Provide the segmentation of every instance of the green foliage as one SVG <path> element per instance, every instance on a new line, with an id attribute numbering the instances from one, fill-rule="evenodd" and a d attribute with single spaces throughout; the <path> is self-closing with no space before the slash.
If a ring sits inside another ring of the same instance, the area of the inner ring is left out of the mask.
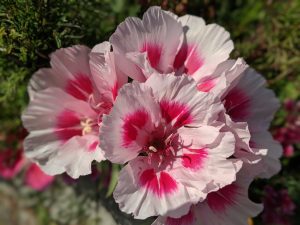
<path id="1" fill-rule="evenodd" d="M 0 119 L 5 122 L 1 124 L 2 130 L 13 125 L 20 126 L 20 114 L 26 102 L 26 89 L 27 83 L 32 74 L 39 68 L 50 65 L 48 55 L 56 49 L 73 45 L 78 43 L 92 46 L 105 40 L 107 40 L 119 22 L 129 15 L 136 15 L 140 7 L 131 0 L 95 0 L 91 1 L 87 0 L 78 1 L 74 0 L 53 1 L 47 0 L 32 0 L 28 1 L 20 0 L 1 0 L 0 9 L 0 108 L 3 109 L 0 113 Z"/>
<path id="2" fill-rule="evenodd" d="M 106 197 L 110 197 L 112 194 L 116 186 L 118 180 L 120 168 L 121 167 L 117 164 L 113 164 L 112 167 L 111 177 L 110 181 L 106 195 Z"/>

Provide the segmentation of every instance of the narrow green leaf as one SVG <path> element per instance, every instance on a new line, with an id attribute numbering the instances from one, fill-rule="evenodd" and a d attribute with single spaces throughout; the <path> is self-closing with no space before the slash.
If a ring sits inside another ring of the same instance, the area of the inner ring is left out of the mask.
<path id="1" fill-rule="evenodd" d="M 113 164 L 112 167 L 111 179 L 109 184 L 107 194 L 106 192 L 106 197 L 110 197 L 112 194 L 116 186 L 119 175 L 119 171 L 120 171 L 119 165 L 115 164 Z"/>

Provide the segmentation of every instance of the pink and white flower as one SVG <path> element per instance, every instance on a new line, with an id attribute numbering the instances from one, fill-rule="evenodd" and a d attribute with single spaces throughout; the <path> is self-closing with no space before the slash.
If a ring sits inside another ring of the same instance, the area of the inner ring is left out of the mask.
<path id="1" fill-rule="evenodd" d="M 248 218 L 257 216 L 261 212 L 263 208 L 261 204 L 257 204 L 249 200 L 248 193 L 248 189 L 251 182 L 253 178 L 249 177 L 246 170 L 242 169 L 237 176 L 237 180 L 233 183 L 229 185 L 224 187 L 216 192 L 209 193 L 205 201 L 192 206 L 189 212 L 185 215 L 179 218 L 163 217 L 158 217 L 152 225 L 221 225 L 219 224 L 228 225 L 246 225 Z"/>
<path id="2" fill-rule="evenodd" d="M 37 164 L 33 163 L 32 163 L 26 168 L 25 175 L 25 181 L 26 185 L 37 191 L 42 191 L 44 190 L 52 184 L 54 180 L 54 176 L 50 176 L 44 173 Z"/>
<path id="3" fill-rule="evenodd" d="M 30 133 L 25 141 L 25 154 L 50 175 L 66 172 L 74 178 L 91 173 L 91 163 L 95 160 L 99 162 L 108 158 L 112 163 L 127 164 L 121 171 L 118 183 L 114 192 L 114 197 L 122 211 L 133 214 L 136 219 L 143 219 L 152 216 L 160 216 L 154 224 L 180 225 L 200 224 L 204 225 L 235 224 L 244 225 L 248 217 L 257 215 L 262 208 L 248 199 L 248 187 L 255 176 L 270 177 L 279 171 L 281 148 L 268 131 L 270 123 L 279 104 L 272 91 L 265 88 L 265 80 L 242 60 L 228 60 L 233 44 L 227 31 L 215 24 L 206 25 L 201 18 L 188 15 L 181 17 L 152 6 L 144 15 L 142 20 L 138 18 L 129 18 L 119 25 L 109 42 L 103 42 L 92 49 L 82 46 L 60 49 L 51 55 L 51 68 L 39 70 L 32 78 L 29 86 L 30 104 L 22 116 L 24 125 Z M 32 183 L 35 179 L 29 173 L 26 180 Z M 133 83 L 124 85 L 128 80 L 128 75 L 133 79 Z M 37 171 L 38 167 L 34 164 L 31 171 Z M 44 179 L 46 185 L 51 179 Z"/>
<path id="4" fill-rule="evenodd" d="M 15 150 L 11 148 L 7 148 L 7 149 L 0 150 L 0 177 L 4 179 L 11 179 L 17 175 L 21 170 L 22 169 L 25 162 L 23 155 L 23 151 L 20 148 Z"/>
<path id="5" fill-rule="evenodd" d="M 21 171 L 25 171 L 25 181 L 26 185 L 35 190 L 40 191 L 44 190 L 46 188 L 54 181 L 54 177 L 44 174 L 36 164 L 32 163 L 28 163 L 24 156 L 22 148 L 15 149 L 9 148 L 0 151 L 0 177 L 7 180 L 10 179 L 14 179 Z"/>
<path id="6" fill-rule="evenodd" d="M 103 155 L 100 148 L 98 139 L 99 131 L 98 125 L 102 120 L 102 115 L 109 112 L 112 106 L 119 87 L 121 87 L 128 79 L 121 73 L 117 74 L 113 60 L 105 61 L 111 58 L 110 46 L 107 42 L 96 46 L 92 51 L 88 48 L 84 46 L 75 46 L 68 48 L 58 50 L 51 55 L 51 68 L 43 69 L 39 70 L 32 78 L 29 85 L 30 103 L 28 107 L 22 116 L 23 123 L 29 134 L 25 140 L 24 145 L 26 156 L 37 163 L 48 175 L 54 175 L 66 172 L 73 178 L 77 178 L 81 175 L 86 175 L 91 173 L 91 163 L 94 159 L 99 162 L 104 159 Z M 110 68 L 110 73 L 106 73 L 106 67 Z M 95 84 L 99 79 L 105 82 Z M 90 69 L 90 63 L 93 70 Z"/>
<path id="7" fill-rule="evenodd" d="M 239 155 L 248 162 L 255 163 L 259 161 L 269 168 L 263 176 L 270 177 L 280 170 L 279 156 L 281 151 L 277 143 L 268 139 L 264 144 L 256 143 L 255 137 L 259 135 L 251 133 L 266 133 L 274 114 L 279 106 L 278 101 L 275 97 L 273 92 L 265 88 L 265 80 L 252 69 L 248 69 L 246 63 L 242 60 L 227 60 L 233 48 L 233 44 L 229 37 L 229 33 L 216 24 L 205 25 L 203 19 L 189 15 L 178 17 L 170 12 L 164 11 L 157 7 L 152 7 L 147 10 L 142 19 L 130 17 L 120 24 L 110 39 L 116 55 L 124 72 L 139 82 L 145 82 L 153 72 L 168 73 L 173 71 L 178 75 L 185 73 L 191 76 L 197 83 L 198 91 L 212 92 L 221 98 L 226 109 L 228 115 L 224 114 L 220 120 L 226 123 L 236 138 L 237 152 L 242 151 Z M 254 148 L 253 146 L 263 145 L 263 148 Z M 244 151 L 248 152 L 246 160 Z M 274 150 L 270 150 L 273 146 L 277 146 Z"/>
<path id="8" fill-rule="evenodd" d="M 229 33 L 219 26 L 214 24 L 206 25 L 201 18 L 189 15 L 178 17 L 170 12 L 163 11 L 158 7 L 151 7 L 144 15 L 142 21 L 138 18 L 127 18 L 117 29 L 110 39 L 116 56 L 120 62 L 120 67 L 136 81 L 145 82 L 153 72 L 168 73 L 174 71 L 177 76 L 186 73 L 196 81 L 198 90 L 213 93 L 221 98 L 226 109 L 228 115 L 224 114 L 219 120 L 226 123 L 231 131 L 236 135 L 237 152 L 242 151 L 250 152 L 245 159 L 245 153 L 237 154 L 247 162 L 255 163 L 259 161 L 269 168 L 267 174 L 261 175 L 269 177 L 280 170 L 279 158 L 281 153 L 280 147 L 276 147 L 271 154 L 267 151 L 277 143 L 268 139 L 262 148 L 252 148 L 254 144 L 259 145 L 254 139 L 253 132 L 266 132 L 279 104 L 272 91 L 265 88 L 265 80 L 252 69 L 247 69 L 248 65 L 241 59 L 235 60 L 227 60 L 234 45 L 229 38 Z"/>
<path id="9" fill-rule="evenodd" d="M 226 60 L 233 48 L 233 42 L 230 40 L 228 32 L 218 25 L 214 24 L 206 25 L 202 18 L 189 15 L 178 17 L 173 13 L 161 10 L 160 7 L 151 7 L 145 13 L 142 20 L 138 18 L 130 17 L 118 26 L 115 32 L 110 38 L 115 53 L 121 68 L 127 75 L 140 82 L 144 82 L 153 71 L 164 73 L 176 72 L 180 74 L 185 73 L 192 76 L 197 82 L 204 76 L 211 74 L 215 69 L 218 64 Z"/>
<path id="10" fill-rule="evenodd" d="M 144 84 L 135 82 L 125 85 L 120 91 L 110 115 L 104 115 L 100 130 L 100 146 L 106 158 L 112 162 L 123 164 L 129 162 L 121 171 L 118 183 L 114 192 L 114 196 L 122 211 L 133 214 L 135 218 L 142 219 L 156 215 L 171 216 L 177 218 L 187 213 L 191 205 L 204 200 L 209 192 L 217 190 L 235 181 L 236 172 L 240 169 L 241 163 L 237 160 L 227 159 L 234 153 L 235 145 L 235 140 L 231 132 L 222 132 L 222 123 L 215 122 L 219 115 L 224 109 L 221 102 L 216 100 L 214 95 L 197 91 L 195 82 L 186 76 L 162 75 L 154 73 Z"/>

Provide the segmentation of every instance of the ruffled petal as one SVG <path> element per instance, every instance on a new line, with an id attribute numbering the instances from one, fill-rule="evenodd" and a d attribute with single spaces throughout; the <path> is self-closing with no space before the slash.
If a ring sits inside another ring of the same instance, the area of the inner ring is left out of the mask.
<path id="1" fill-rule="evenodd" d="M 223 98 L 224 104 L 227 112 L 230 116 L 233 121 L 238 122 L 240 121 L 249 123 L 249 128 L 251 132 L 255 130 L 264 130 L 268 129 L 271 121 L 275 113 L 279 107 L 279 101 L 275 96 L 274 92 L 266 88 L 265 87 L 265 79 L 259 74 L 250 68 L 241 74 L 240 78 L 238 81 Z"/>
<path id="2" fill-rule="evenodd" d="M 215 138 L 214 142 L 204 146 L 203 143 L 196 141 L 190 142 L 189 139 L 187 143 L 183 138 L 183 151 L 176 156 L 181 159 L 174 162 L 172 174 L 176 178 L 185 180 L 186 185 L 195 187 L 199 189 L 198 194 L 200 196 L 200 200 L 204 200 L 209 192 L 215 191 L 235 181 L 236 179 L 236 173 L 240 170 L 242 163 L 240 160 L 232 160 L 227 158 L 234 154 L 235 146 L 235 140 L 233 135 L 229 132 L 219 132 L 219 135 Z M 193 139 L 199 139 L 196 135 Z M 201 132 L 199 130 L 199 137 L 201 136 Z M 192 178 L 191 176 L 187 174 L 193 174 Z M 189 179 L 184 178 L 189 176 Z"/>
<path id="3" fill-rule="evenodd" d="M 210 93 L 206 93 L 197 91 L 196 85 L 195 81 L 191 78 L 185 75 L 179 76 L 175 76 L 171 74 L 166 74 L 162 75 L 155 73 L 145 82 L 146 85 L 151 87 L 156 98 L 159 101 L 162 112 L 163 117 L 168 121 L 166 122 L 171 122 L 179 127 L 184 125 L 195 126 L 202 124 L 206 124 L 217 119 L 219 113 L 224 110 L 220 100 Z"/>
<path id="4" fill-rule="evenodd" d="M 208 225 L 220 225 L 218 224 L 231 225 L 233 224 L 238 225 L 246 225 L 249 217 L 255 217 L 261 212 L 263 208 L 261 204 L 257 204 L 251 201 L 248 196 L 248 189 L 250 184 L 252 180 L 247 171 L 243 170 L 238 174 L 236 182 L 223 188 L 217 192 L 214 192 L 208 195 L 207 200 L 203 204 L 201 203 L 197 204 L 194 210 L 197 213 L 199 224 Z"/>
<path id="5" fill-rule="evenodd" d="M 91 79 L 91 75 L 89 65 L 89 57 L 90 49 L 85 46 L 77 45 L 72 47 L 59 49 L 50 55 L 51 61 L 50 60 L 51 68 L 45 68 L 41 69 L 34 74 L 31 79 L 29 84 L 28 91 L 31 99 L 34 97 L 35 93 L 41 90 L 51 87 L 55 87 L 60 88 L 74 97 L 81 100 L 87 100 L 89 96 L 93 91 L 93 85 Z"/>
<path id="6" fill-rule="evenodd" d="M 150 165 L 149 164 L 146 157 L 138 157 L 131 161 L 122 169 L 118 183 L 114 193 L 114 197 L 121 210 L 127 213 L 132 213 L 136 219 L 144 219 L 150 216 L 163 215 L 171 215 L 175 217 L 179 217 L 187 213 L 191 204 L 196 203 L 199 198 L 197 194 L 197 189 L 184 185 L 172 175 L 171 171 L 165 170 L 158 170 Z"/>
<path id="7" fill-rule="evenodd" d="M 142 149 L 150 136 L 155 124 L 157 124 L 160 120 L 160 113 L 158 104 L 154 99 L 151 89 L 143 84 L 132 83 L 123 86 L 119 93 L 114 106 L 110 114 L 108 115 L 104 115 L 100 130 L 100 145 L 104 152 L 106 158 L 114 163 L 124 163 L 136 157 Z"/>
<path id="8" fill-rule="evenodd" d="M 120 70 L 116 64 L 114 55 L 111 51 L 111 46 L 109 42 L 104 42 L 97 45 L 92 49 L 90 56 L 90 63 L 93 80 L 97 90 L 100 95 L 95 97 L 101 98 L 112 103 L 113 103 L 118 93 L 119 88 L 123 86 L 128 81 L 128 77 Z"/>
<path id="9" fill-rule="evenodd" d="M 279 172 L 281 168 L 280 158 L 282 155 L 282 151 L 283 153 L 282 147 L 279 142 L 275 141 L 269 131 L 259 131 L 261 132 L 256 132 L 252 133 L 251 142 L 251 146 L 256 156 L 260 158 L 258 162 L 256 171 L 258 171 L 256 176 L 263 178 L 269 178 L 273 176 Z"/>
<path id="10" fill-rule="evenodd" d="M 126 63 L 122 62 L 129 53 L 135 53 L 146 54 L 148 61 L 148 65 L 160 72 L 166 73 L 172 71 L 174 58 L 181 44 L 183 36 L 183 32 L 181 24 L 175 19 L 175 15 L 173 15 L 160 9 L 160 7 L 150 7 L 145 13 L 142 20 L 138 18 L 128 18 L 122 23 L 118 27 L 114 34 L 111 36 L 110 41 L 113 45 L 114 51 L 118 56 L 117 57 L 123 58 L 120 62 L 121 69 L 129 76 L 138 81 L 144 81 L 148 77 L 141 71 L 147 71 L 143 63 L 136 65 L 139 60 L 126 59 Z M 139 57 L 141 56 L 137 55 L 135 56 Z"/>
<path id="11" fill-rule="evenodd" d="M 227 225 L 247 225 L 248 218 L 255 217 L 261 212 L 263 208 L 261 204 L 257 204 L 251 201 L 248 196 L 248 189 L 251 182 L 251 177 L 247 176 L 245 169 L 238 174 L 237 181 L 230 185 L 226 186 L 218 191 L 209 194 L 204 202 L 201 202 L 191 207 L 190 211 L 187 214 L 180 218 L 160 217 L 157 218 L 152 225 L 218 225 L 222 224 Z"/>
<path id="12" fill-rule="evenodd" d="M 74 137 L 64 144 L 58 152 L 54 155 L 45 164 L 41 163 L 40 166 L 46 173 L 50 175 L 54 175 L 58 174 L 58 171 L 66 172 L 70 176 L 74 179 L 76 179 L 80 176 L 87 175 L 93 173 L 91 168 L 93 160 L 100 162 L 105 159 L 102 151 L 99 147 L 98 137 L 94 135 L 86 135 L 81 137 L 78 136 Z"/>
<path id="13" fill-rule="evenodd" d="M 197 81 L 197 87 L 199 91 L 208 92 L 214 93 L 217 96 L 221 96 L 225 95 L 225 93 L 229 92 L 232 87 L 236 84 L 242 74 L 248 66 L 243 59 L 240 58 L 236 60 L 227 60 L 219 64 L 211 75 L 203 76 L 203 77 Z"/>
<path id="14" fill-rule="evenodd" d="M 222 27 L 216 24 L 212 24 L 206 25 L 203 19 L 198 17 L 189 15 L 186 15 L 178 18 L 182 25 L 185 33 L 185 39 L 182 45 L 180 50 L 177 55 L 174 62 L 174 68 L 178 70 L 183 68 L 186 73 L 193 76 L 196 81 L 197 81 L 204 76 L 211 74 L 214 71 L 218 64 L 228 59 L 230 53 L 233 49 L 233 43 L 230 39 L 230 34 Z"/>
<path id="15" fill-rule="evenodd" d="M 97 126 L 97 114 L 90 107 L 88 103 L 79 100 L 57 88 L 50 88 L 36 93 L 35 98 L 30 103 L 28 107 L 22 115 L 23 126 L 29 131 L 29 135 L 24 139 L 24 147 L 26 156 L 39 164 L 40 166 L 45 165 L 55 157 L 73 137 L 82 137 L 88 133 L 93 134 L 97 138 L 98 129 Z M 56 171 L 52 171 L 50 175 L 58 174 L 64 172 L 66 168 L 59 167 Z"/>

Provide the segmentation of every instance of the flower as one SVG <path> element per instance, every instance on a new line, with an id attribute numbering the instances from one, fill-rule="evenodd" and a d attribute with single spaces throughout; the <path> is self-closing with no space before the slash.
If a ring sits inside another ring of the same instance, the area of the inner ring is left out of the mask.
<path id="1" fill-rule="evenodd" d="M 21 149 L 13 150 L 15 149 L 8 148 L 7 149 L 1 150 L 0 153 L 0 176 L 5 179 L 10 179 L 17 175 L 21 170 L 23 166 L 25 161 L 23 157 L 23 153 Z"/>
<path id="2" fill-rule="evenodd" d="M 114 192 L 114 197 L 123 212 L 132 213 L 135 218 L 141 219 L 157 215 L 179 217 L 187 213 L 191 205 L 204 200 L 209 192 L 217 190 L 231 183 L 236 179 L 235 175 L 241 166 L 239 160 L 226 159 L 234 153 L 235 144 L 234 137 L 230 132 L 221 132 L 222 124 L 215 122 L 223 108 L 221 102 L 217 102 L 212 94 L 197 91 L 195 82 L 187 76 L 162 75 L 154 73 L 144 84 L 135 82 L 125 85 L 120 91 L 110 115 L 104 115 L 100 130 L 100 146 L 106 158 L 112 162 L 122 164 L 129 163 L 121 170 L 118 184 Z"/>
<path id="3" fill-rule="evenodd" d="M 243 161 L 243 168 L 248 171 L 240 176 L 246 176 L 268 178 L 277 173 L 281 167 L 279 159 L 282 153 L 282 149 L 279 143 L 274 140 L 268 130 L 272 119 L 279 106 L 279 102 L 272 91 L 265 87 L 266 81 L 262 76 L 248 66 L 242 59 L 228 60 L 229 55 L 233 48 L 233 44 L 229 37 L 229 33 L 219 26 L 214 24 L 206 25 L 201 18 L 188 15 L 180 17 L 162 10 L 158 7 L 151 7 L 144 15 L 142 20 L 135 18 L 128 18 L 120 24 L 110 39 L 116 59 L 120 62 L 120 68 L 136 82 L 146 83 L 140 87 L 150 86 L 156 99 L 155 93 L 165 93 L 168 88 L 173 94 L 178 91 L 179 85 L 166 85 L 162 88 L 151 86 L 150 80 L 158 76 L 171 76 L 166 74 L 172 73 L 176 76 L 188 76 L 192 78 L 199 93 L 206 93 L 210 96 L 215 96 L 214 101 L 210 102 L 211 106 L 220 105 L 221 109 L 209 124 L 220 128 L 219 131 L 234 136 L 233 155 L 226 155 L 239 162 Z M 167 216 L 174 219 L 175 223 L 184 223 L 185 219 L 190 220 L 189 214 L 184 218 L 178 219 L 187 210 L 185 206 L 197 203 L 198 207 L 205 207 L 203 201 L 217 191 L 224 192 L 231 187 L 232 181 L 224 186 L 220 185 L 214 189 L 210 184 L 206 194 L 195 202 L 193 198 L 182 200 L 182 205 L 177 207 L 176 213 L 173 212 L 176 207 L 166 196 L 168 207 L 162 208 L 150 206 L 154 201 L 146 201 L 145 206 L 136 199 L 148 199 L 144 196 L 153 190 L 160 193 L 161 179 L 161 171 L 157 169 L 167 156 L 156 153 L 170 151 L 168 146 L 169 140 L 164 129 L 169 129 L 168 123 L 160 127 L 161 121 L 161 115 L 150 116 L 153 125 L 148 128 L 148 110 L 140 112 L 129 111 L 127 116 L 126 102 L 133 104 L 131 98 L 138 102 L 140 98 L 146 99 L 145 95 L 138 92 L 132 95 L 127 85 L 127 93 L 122 92 L 122 96 L 128 95 L 128 99 L 122 99 L 116 109 L 112 111 L 111 117 L 104 122 L 101 131 L 104 135 L 101 141 L 105 156 L 114 163 L 124 163 L 129 162 L 122 171 L 114 196 L 121 209 L 128 213 L 132 213 L 137 219 L 160 214 L 163 222 Z M 256 208 L 253 212 L 241 212 L 240 223 L 247 222 L 248 217 L 256 215 L 260 208 Z M 122 139 L 127 135 L 130 141 L 137 140 L 134 146 L 122 146 Z M 185 114 L 185 107 L 180 108 L 176 106 L 176 110 L 168 106 L 175 116 Z M 181 137 L 181 128 L 177 129 L 176 122 L 171 132 L 176 133 L 181 141 L 185 139 Z M 161 133 L 159 141 L 151 142 L 156 139 L 157 134 L 151 137 L 156 126 Z M 182 124 L 188 133 L 193 133 L 191 125 Z M 147 177 L 151 178 L 151 182 L 144 182 L 143 171 L 147 171 Z M 147 156 L 149 163 L 154 169 L 145 168 L 146 160 Z M 152 165 L 152 155 L 156 156 L 157 166 Z M 233 219 L 224 217 L 224 221 L 228 224 L 232 223 Z M 201 135 L 195 135 L 192 142 L 197 142 Z M 169 175 L 175 180 L 171 170 L 166 169 Z M 193 187 L 201 190 L 201 183 L 198 179 L 199 186 Z M 244 197 L 248 189 L 247 184 L 244 188 Z M 143 188 L 144 183 L 148 189 L 146 193 Z M 196 184 L 190 179 L 189 186 Z M 157 81 L 155 86 L 160 86 L 161 81 Z M 186 160 L 187 165 L 194 160 Z M 156 142 L 163 143 L 156 147 Z M 126 188 L 126 183 L 133 184 Z M 135 122 L 133 117 L 140 118 Z M 163 151 L 157 150 L 161 148 L 168 150 Z M 127 129 L 124 136 L 122 130 Z M 125 151 L 123 148 L 134 149 Z M 196 207 L 192 206 L 191 213 Z M 174 159 L 175 166 L 178 160 Z M 249 185 L 252 180 L 246 181 Z M 160 108 L 162 115 L 165 113 Z M 250 200 L 245 197 L 250 205 Z M 152 105 L 152 111 L 156 111 Z"/>
<path id="4" fill-rule="evenodd" d="M 210 74 L 214 71 L 218 64 L 226 60 L 233 48 L 233 43 L 229 38 L 230 34 L 218 25 L 214 24 L 206 25 L 202 18 L 189 15 L 178 17 L 173 13 L 161 10 L 160 7 L 151 7 L 144 13 L 142 21 L 138 18 L 130 17 L 120 24 L 110 38 L 111 43 L 121 68 L 126 74 L 135 80 L 144 82 L 154 70 L 160 73 L 166 73 L 175 72 L 180 74 L 185 73 L 191 76 L 197 81 L 203 77 Z"/>
<path id="5" fill-rule="evenodd" d="M 251 182 L 253 178 L 246 175 L 247 171 L 243 169 L 237 174 L 237 180 L 233 183 L 229 185 L 224 187 L 218 191 L 209 193 L 205 201 L 192 206 L 188 214 L 185 215 L 180 218 L 163 217 L 159 217 L 154 221 L 152 225 L 221 225 L 219 224 L 228 225 L 242 225 L 246 224 L 249 217 L 257 216 L 261 212 L 263 208 L 261 204 L 257 204 L 248 199 L 248 189 Z"/>
<path id="6" fill-rule="evenodd" d="M 54 177 L 48 175 L 42 172 L 39 167 L 35 164 L 28 161 L 24 156 L 22 144 L 23 140 L 27 133 L 24 129 L 20 129 L 22 130 L 8 135 L 4 138 L 4 143 L 10 147 L 0 151 L 0 177 L 7 179 L 11 179 L 15 178 L 17 174 L 24 170 L 25 172 L 24 180 L 26 185 L 35 190 L 40 191 L 44 190 L 46 188 L 54 181 Z"/>
<path id="7" fill-rule="evenodd" d="M 84 46 L 75 46 L 58 50 L 51 55 L 51 68 L 41 69 L 33 75 L 28 88 L 30 97 L 30 102 L 28 107 L 22 115 L 23 124 L 29 133 L 24 142 L 25 153 L 28 158 L 34 161 L 49 175 L 54 175 L 66 172 L 73 178 L 77 178 L 82 175 L 86 175 L 91 173 L 91 163 L 94 159 L 99 162 L 104 159 L 99 145 L 98 136 L 99 135 L 98 126 L 102 119 L 102 115 L 109 112 L 112 106 L 117 93 L 118 88 L 122 86 L 127 81 L 127 77 L 117 70 L 115 66 L 109 43 L 105 42 L 96 46 L 91 50 Z"/>
<path id="8" fill-rule="evenodd" d="M 288 225 L 292 224 L 290 220 L 290 216 L 293 215 L 294 211 L 296 207 L 294 203 L 285 189 L 277 190 L 270 186 L 266 186 L 264 192 L 265 190 L 265 195 L 263 199 L 264 207 L 265 209 L 262 215 L 263 220 L 265 224 L 269 224 Z"/>
<path id="9" fill-rule="evenodd" d="M 300 102 L 295 101 L 291 100 L 286 100 L 284 106 L 286 113 L 287 111 L 287 115 L 285 118 L 285 123 L 282 127 L 275 129 L 274 136 L 276 140 L 277 140 L 282 144 L 284 148 L 284 152 L 283 153 L 285 157 L 292 157 L 294 154 L 294 145 L 300 143 L 300 116 L 299 118 L 300 112 Z"/>
<path id="10" fill-rule="evenodd" d="M 281 168 L 279 158 L 282 153 L 281 146 L 273 140 L 268 131 L 271 120 L 279 106 L 279 102 L 272 91 L 265 88 L 265 79 L 259 74 L 248 66 L 242 59 L 234 60 L 228 60 L 229 55 L 233 48 L 229 33 L 223 28 L 215 24 L 206 25 L 202 18 L 189 15 L 178 17 L 170 12 L 164 11 L 157 7 L 150 7 L 143 16 L 142 20 L 130 17 L 120 24 L 110 39 L 116 56 L 120 62 L 120 66 L 127 75 L 140 82 L 145 82 L 153 72 L 166 73 L 174 72 L 178 76 L 186 73 L 196 81 L 198 90 L 204 92 L 211 92 L 220 97 L 226 110 L 226 114 L 220 116 L 219 121 L 227 124 L 227 128 L 235 135 L 236 141 L 235 157 L 242 159 L 245 163 L 259 164 L 262 172 L 257 176 L 264 177 L 270 177 L 278 172 Z"/>
<path id="11" fill-rule="evenodd" d="M 31 163 L 28 167 L 25 172 L 25 182 L 28 186 L 37 191 L 42 191 L 48 187 L 49 185 L 53 183 L 54 179 L 54 177 L 52 176 L 50 176 L 44 173 L 37 164 L 33 163 Z"/>

